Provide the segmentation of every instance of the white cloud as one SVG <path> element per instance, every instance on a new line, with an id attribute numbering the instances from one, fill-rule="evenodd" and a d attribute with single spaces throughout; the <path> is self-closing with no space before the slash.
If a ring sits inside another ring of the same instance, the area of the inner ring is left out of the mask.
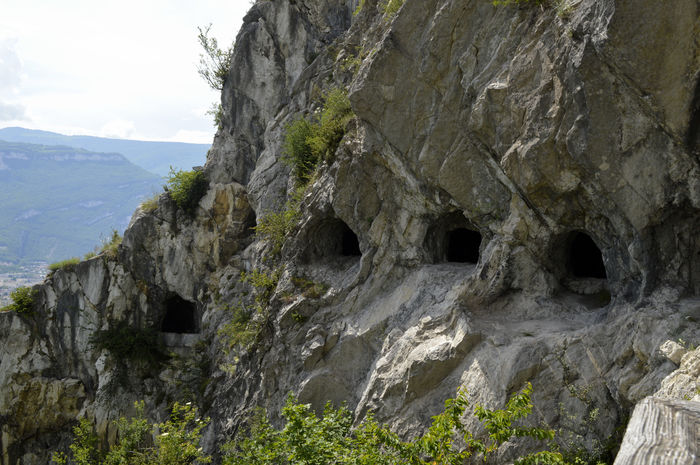
<path id="1" fill-rule="evenodd" d="M 0 39 L 0 90 L 9 90 L 16 92 L 22 80 L 22 62 L 16 50 L 17 39 L 4 38 L 6 39 Z"/>
<path id="2" fill-rule="evenodd" d="M 13 121 L 23 121 L 27 119 L 26 110 L 24 106 L 20 104 L 9 103 L 0 101 L 0 121 L 4 122 Z"/>
<path id="3" fill-rule="evenodd" d="M 212 141 L 215 129 L 206 111 L 212 102 L 219 102 L 219 95 L 211 90 L 196 72 L 200 52 L 197 40 L 197 27 L 213 23 L 211 31 L 222 47 L 231 43 L 246 11 L 250 6 L 249 1 L 205 0 L 194 2 L 183 0 L 122 0 L 118 2 L 95 2 L 91 0 L 65 0 L 61 2 L 38 0 L 3 2 L 0 18 L 0 34 L 11 35 L 12 39 L 0 39 L 0 91 L 5 103 L 16 105 L 4 112 L 20 117 L 18 110 L 24 106 L 34 128 L 57 131 L 67 128 L 75 128 L 84 134 L 136 137 L 151 140 L 174 140 L 192 136 L 189 142 Z M 205 109 L 193 115 L 192 108 Z"/>
<path id="4" fill-rule="evenodd" d="M 136 131 L 135 125 L 132 121 L 118 120 L 113 120 L 102 126 L 98 132 L 100 136 L 107 137 L 125 139 L 133 138 Z"/>
<path id="5" fill-rule="evenodd" d="M 211 144 L 212 142 L 213 136 L 211 132 L 203 131 L 180 130 L 169 140 L 175 142 L 185 142 L 205 144 Z"/>

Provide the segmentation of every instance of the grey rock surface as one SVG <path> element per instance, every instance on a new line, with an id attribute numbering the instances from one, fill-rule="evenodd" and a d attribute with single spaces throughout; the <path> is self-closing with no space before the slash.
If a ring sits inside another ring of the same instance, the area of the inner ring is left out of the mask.
<path id="1" fill-rule="evenodd" d="M 262 405 L 275 415 L 290 391 L 318 410 L 328 401 L 346 402 L 359 419 L 369 411 L 407 437 L 418 434 L 460 386 L 468 390 L 470 401 L 497 408 L 529 381 L 534 385 L 535 420 L 551 424 L 568 443 L 599 453 L 637 403 L 666 386 L 670 397 L 698 387 L 690 351 L 676 364 L 660 351 L 664 342 L 682 339 L 696 345 L 700 319 L 700 171 L 697 141 L 700 15 L 696 1 L 676 0 L 659 4 L 650 1 L 568 0 L 562 9 L 525 5 L 494 8 L 488 1 L 408 0 L 394 17 L 386 17 L 378 1 L 368 0 L 355 16 L 356 1 L 256 1 L 243 23 L 222 97 L 224 120 L 205 167 L 211 188 L 191 218 L 163 194 L 155 212 L 136 211 L 115 259 L 101 256 L 50 276 L 40 287 L 35 315 L 0 314 L 0 403 L 2 465 L 45 463 L 50 450 L 67 446 L 71 421 L 84 417 L 94 420 L 100 433 L 113 439 L 112 419 L 129 412 L 133 400 L 145 399 L 149 418 L 162 421 L 170 401 L 192 399 L 212 421 L 205 434 L 205 448 L 212 452 L 244 426 L 251 408 Z M 300 215 L 275 258 L 272 245 L 250 229 L 272 210 L 280 210 L 295 186 L 281 153 L 285 127 L 294 117 L 314 115 L 325 91 L 347 87 L 355 116 L 333 158 L 321 164 L 300 202 Z M 184 308 L 194 316 L 193 335 L 162 335 L 177 356 L 155 372 L 130 365 L 130 383 L 119 383 L 118 359 L 89 343 L 94 332 L 124 321 L 133 326 L 162 330 L 171 313 Z M 264 301 L 266 312 L 257 344 L 232 348 L 224 331 L 238 306 L 250 306 L 258 292 L 240 274 L 255 270 L 280 277 Z M 500 450 L 497 463 L 506 463 L 525 450 L 513 444 Z M 360 255 L 344 252 L 345 234 L 356 235 Z"/>

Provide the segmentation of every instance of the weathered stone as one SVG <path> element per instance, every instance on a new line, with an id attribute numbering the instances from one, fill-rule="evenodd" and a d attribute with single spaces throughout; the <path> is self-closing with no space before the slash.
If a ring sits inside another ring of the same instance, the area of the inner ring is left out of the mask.
<path id="1" fill-rule="evenodd" d="M 700 318 L 700 166 L 694 143 L 697 134 L 698 22 L 694 2 L 683 0 L 660 6 L 647 1 L 580 0 L 559 10 L 527 4 L 497 8 L 488 1 L 407 0 L 394 18 L 384 17 L 380 0 L 368 0 L 354 17 L 355 1 L 255 1 L 237 38 L 232 67 L 222 93 L 224 119 L 205 166 L 211 184 L 193 216 L 186 215 L 164 193 L 153 212 L 136 211 L 115 260 L 101 256 L 51 276 L 40 286 L 36 315 L 0 314 L 0 411 L 4 465 L 45 461 L 49 449 L 67 445 L 70 419 L 90 418 L 104 437 L 114 440 L 113 420 L 144 398 L 149 418 L 162 421 L 168 401 L 191 395 L 213 420 L 205 434 L 205 448 L 212 452 L 244 425 L 251 409 L 260 404 L 276 416 L 290 391 L 319 411 L 327 401 L 346 402 L 359 418 L 369 411 L 407 437 L 419 433 L 460 386 L 468 389 L 470 401 L 497 408 L 530 380 L 534 386 L 535 416 L 587 447 L 610 438 L 634 405 L 650 395 L 682 398 L 698 389 L 697 350 L 682 355 L 667 341 L 682 339 L 696 345 Z M 280 211 L 294 182 L 283 159 L 284 128 L 293 118 L 317 114 L 325 91 L 347 87 L 355 115 L 335 156 L 323 161 L 299 203 L 299 220 L 288 232 L 279 254 L 251 228 L 272 210 Z M 95 350 L 90 337 L 118 322 L 159 331 L 173 301 L 189 308 L 199 335 L 167 335 L 162 338 L 179 356 L 152 371 L 130 365 L 127 383 L 113 354 Z M 226 337 L 237 309 L 264 306 L 255 318 L 261 329 L 255 345 L 243 350 Z M 46 400 L 44 409 L 57 411 L 41 423 L 12 409 L 19 392 Z M 262 291 L 241 280 L 241 272 L 280 272 L 268 302 L 255 302 Z M 469 262 L 450 252 L 455 231 L 464 229 L 481 237 Z M 525 450 L 512 443 L 499 452 L 498 463 L 509 462 Z M 343 253 L 347 231 L 361 253 Z M 577 250 L 580 233 L 590 240 L 590 249 Z M 477 420 L 468 417 L 468 426 L 480 432 Z M 635 11 L 647 12 L 637 28 Z M 22 431 L 36 432 L 30 441 Z"/>
<path id="2" fill-rule="evenodd" d="M 614 464 L 619 465 L 667 464 L 680 465 L 692 465 L 697 463 L 700 458 L 700 403 L 677 400 L 671 401 L 649 397 L 638 403 L 628 425 L 625 436 Z"/>

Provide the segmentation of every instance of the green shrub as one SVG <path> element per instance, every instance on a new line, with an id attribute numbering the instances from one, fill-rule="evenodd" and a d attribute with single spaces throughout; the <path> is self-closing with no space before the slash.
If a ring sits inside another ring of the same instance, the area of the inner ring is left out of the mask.
<path id="1" fill-rule="evenodd" d="M 299 220 L 301 215 L 299 202 L 292 199 L 286 203 L 284 209 L 278 212 L 268 212 L 258 220 L 258 224 L 254 228 L 257 236 L 270 241 L 273 247 L 270 254 L 275 257 L 281 250 L 287 235 L 290 233 Z"/>
<path id="2" fill-rule="evenodd" d="M 122 242 L 123 238 L 116 229 L 113 229 L 110 237 L 102 241 L 102 245 L 99 251 L 99 254 L 103 254 L 107 257 L 114 260 L 117 256 L 118 248 Z"/>
<path id="3" fill-rule="evenodd" d="M 208 35 L 212 24 L 210 24 L 205 28 L 198 27 L 198 40 L 204 51 L 200 56 L 200 61 L 198 67 L 198 74 L 209 84 L 212 89 L 220 91 L 222 90 L 230 69 L 233 52 L 233 45 L 225 50 L 219 49 L 217 39 Z"/>
<path id="4" fill-rule="evenodd" d="M 33 289 L 34 288 L 21 286 L 10 292 L 10 296 L 12 303 L 0 309 L 1 312 L 14 311 L 21 314 L 32 314 L 34 310 L 35 299 L 37 291 Z"/>
<path id="5" fill-rule="evenodd" d="M 224 113 L 222 105 L 219 103 L 212 103 L 211 107 L 206 111 L 206 114 L 212 117 L 215 125 L 217 129 L 222 129 L 224 120 Z"/>
<path id="6" fill-rule="evenodd" d="M 80 263 L 80 259 L 76 257 L 75 257 L 53 263 L 48 266 L 49 271 L 52 273 L 58 270 L 69 269 Z"/>
<path id="7" fill-rule="evenodd" d="M 255 268 L 252 272 L 241 272 L 241 282 L 251 284 L 255 289 L 255 304 L 248 306 L 239 304 L 231 309 L 231 319 L 218 330 L 217 334 L 223 343 L 225 352 L 228 356 L 234 349 L 248 350 L 257 339 L 267 319 L 269 311 L 269 302 L 278 284 L 280 272 L 276 270 L 269 273 Z"/>
<path id="8" fill-rule="evenodd" d="M 199 170 L 186 171 L 176 170 L 171 165 L 170 170 L 166 183 L 165 189 L 179 208 L 191 215 L 193 215 L 201 199 L 206 193 L 208 189 L 208 182 L 203 171 Z"/>
<path id="9" fill-rule="evenodd" d="M 360 0 L 357 7 L 356 8 L 353 13 L 353 16 L 357 16 L 362 10 L 364 8 L 365 2 L 367 0 Z"/>
<path id="10" fill-rule="evenodd" d="M 334 154 L 345 132 L 346 125 L 354 116 L 352 112 L 349 100 L 344 90 L 335 88 L 324 96 L 324 107 L 312 123 L 303 118 L 295 120 L 286 126 L 283 147 L 284 156 L 283 161 L 291 166 L 298 186 L 303 186 L 308 183 L 318 163 L 323 160 L 330 160 Z"/>
<path id="11" fill-rule="evenodd" d="M 63 453 L 54 452 L 52 459 L 56 464 L 95 465 L 183 465 L 210 463 L 211 457 L 205 456 L 199 446 L 203 428 L 209 423 L 209 419 L 200 419 L 197 408 L 187 404 L 174 403 L 169 420 L 159 424 L 149 424 L 144 415 L 144 402 L 135 402 L 136 416 L 129 419 L 121 417 L 115 422 L 118 440 L 106 451 L 100 450 L 98 438 L 94 432 L 92 424 L 85 418 L 73 429 L 75 439 L 69 447 L 71 452 L 70 458 Z"/>
<path id="12" fill-rule="evenodd" d="M 530 396 L 532 389 L 529 384 L 525 389 L 508 400 L 504 410 L 491 410 L 476 405 L 473 413 L 483 424 L 488 435 L 486 439 L 476 439 L 465 427 L 462 418 L 469 404 L 464 391 L 460 391 L 456 398 L 446 400 L 444 412 L 433 417 L 433 423 L 425 434 L 411 441 L 403 442 L 395 432 L 379 424 L 370 416 L 353 429 L 352 415 L 346 407 L 335 409 L 327 403 L 322 418 L 317 417 L 309 405 L 299 404 L 291 395 L 282 411 L 286 423 L 282 429 L 274 429 L 263 410 L 258 410 L 250 423 L 250 428 L 246 435 L 225 446 L 224 465 L 270 465 L 274 464 L 339 465 L 461 465 L 471 456 L 480 454 L 485 460 L 506 441 L 522 437 L 545 441 L 553 438 L 553 430 L 513 425 L 533 411 Z M 564 464 L 562 456 L 555 452 L 543 451 L 517 459 L 516 464 Z M 466 445 L 462 448 L 458 437 Z"/>
<path id="13" fill-rule="evenodd" d="M 217 335 L 220 339 L 223 345 L 224 354 L 228 355 L 237 349 L 247 350 L 256 341 L 261 329 L 260 318 L 253 318 L 256 312 L 260 310 L 258 307 L 247 307 L 239 304 L 231 309 L 231 319 L 219 328 Z"/>
<path id="14" fill-rule="evenodd" d="M 397 13 L 400 8 L 404 4 L 405 0 L 387 0 L 383 7 L 385 15 L 392 16 Z"/>
<path id="15" fill-rule="evenodd" d="M 107 350 L 119 361 L 130 361 L 139 362 L 151 366 L 157 366 L 168 358 L 158 334 L 154 329 L 148 328 L 144 329 L 130 326 L 125 322 L 120 322 L 108 329 L 96 331 L 91 338 L 90 342 L 96 350 Z"/>
<path id="16" fill-rule="evenodd" d="M 152 196 L 144 200 L 140 205 L 140 209 L 145 212 L 152 212 L 156 210 L 158 206 L 158 202 L 160 195 L 157 193 Z"/>
<path id="17" fill-rule="evenodd" d="M 354 117 L 349 100 L 345 91 L 337 88 L 325 95 L 323 108 L 314 127 L 314 132 L 307 141 L 315 157 L 320 160 L 330 160 L 335 153 L 341 140 L 344 135 L 346 126 L 350 120 Z"/>

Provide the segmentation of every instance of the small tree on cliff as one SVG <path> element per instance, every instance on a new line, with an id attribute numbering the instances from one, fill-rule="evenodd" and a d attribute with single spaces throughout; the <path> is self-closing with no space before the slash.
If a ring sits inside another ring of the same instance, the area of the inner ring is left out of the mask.
<path id="1" fill-rule="evenodd" d="M 210 24 L 204 28 L 198 27 L 198 40 L 204 51 L 200 56 L 200 61 L 198 67 L 198 72 L 213 90 L 222 90 L 230 68 L 233 50 L 233 46 L 223 51 L 218 45 L 217 39 L 208 35 L 212 24 Z"/>

